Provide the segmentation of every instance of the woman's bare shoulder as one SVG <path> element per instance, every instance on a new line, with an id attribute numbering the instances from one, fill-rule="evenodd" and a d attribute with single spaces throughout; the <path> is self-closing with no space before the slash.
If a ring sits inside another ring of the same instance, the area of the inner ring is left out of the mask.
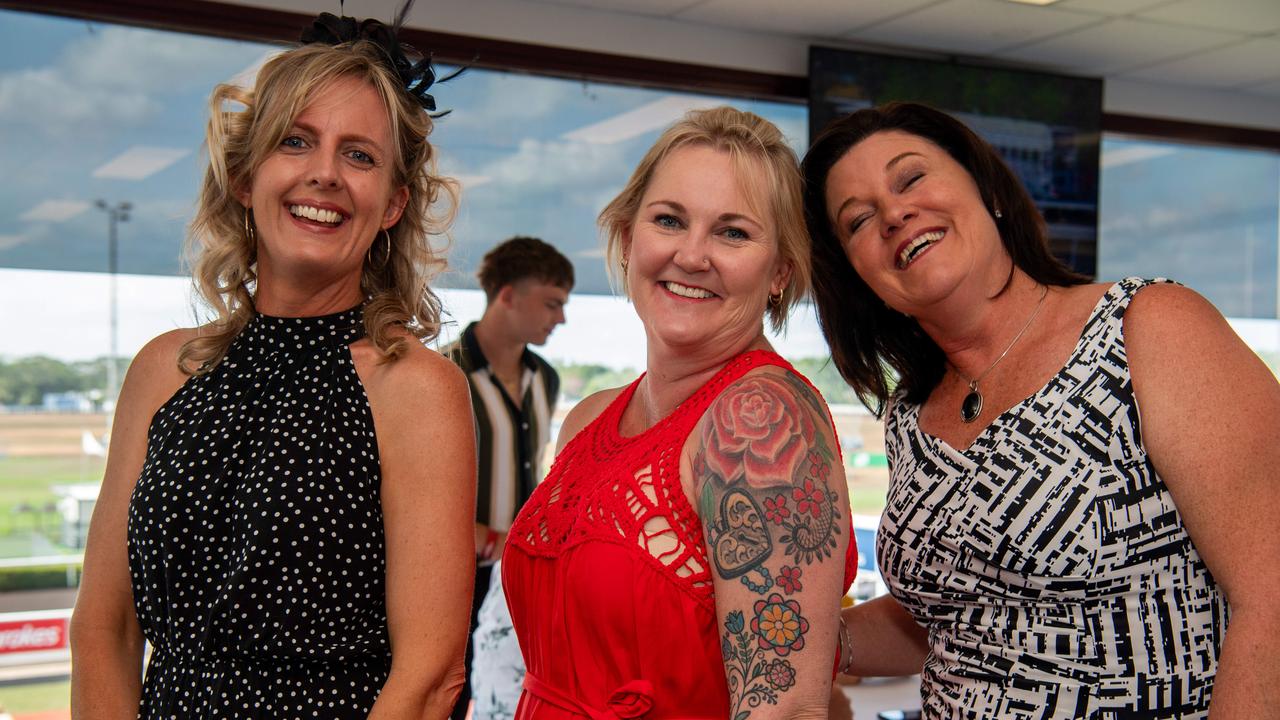
<path id="1" fill-rule="evenodd" d="M 134 416 L 144 428 L 157 410 L 169 400 L 191 376 L 179 367 L 178 360 L 179 352 L 186 343 L 200 335 L 200 328 L 181 328 L 164 333 L 154 338 L 142 347 L 132 360 L 121 387 L 116 409 L 117 425 L 124 415 Z"/>
<path id="2" fill-rule="evenodd" d="M 350 346 L 353 360 L 369 395 L 393 400 L 397 403 L 415 404 L 420 402 L 428 404 L 455 401 L 459 395 L 470 398 L 465 376 L 455 364 L 439 353 L 422 345 L 415 337 L 406 332 L 404 348 L 397 357 L 388 358 L 366 338 Z"/>

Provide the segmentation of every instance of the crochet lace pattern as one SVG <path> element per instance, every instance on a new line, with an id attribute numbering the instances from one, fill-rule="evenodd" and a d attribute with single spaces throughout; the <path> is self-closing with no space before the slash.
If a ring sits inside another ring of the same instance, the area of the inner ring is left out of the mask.
<path id="1" fill-rule="evenodd" d="M 640 434 L 624 438 L 618 433 L 619 422 L 641 379 L 631 384 L 591 423 L 563 448 L 545 480 L 540 484 L 510 530 L 509 540 L 531 556 L 554 557 L 587 540 L 609 542 L 636 549 L 698 603 L 713 609 L 712 581 L 700 519 L 685 495 L 680 482 L 680 455 L 687 438 L 710 405 L 727 387 L 757 367 L 777 366 L 802 378 L 785 359 L 770 351 L 751 351 L 734 358 L 711 379 L 662 420 Z"/>

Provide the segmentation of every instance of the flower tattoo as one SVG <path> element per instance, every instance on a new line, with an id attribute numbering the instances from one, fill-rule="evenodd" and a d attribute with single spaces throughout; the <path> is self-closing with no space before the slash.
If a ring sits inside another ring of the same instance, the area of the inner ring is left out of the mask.
<path id="1" fill-rule="evenodd" d="M 790 486 L 806 459 L 807 452 L 814 442 L 816 428 L 810 413 L 803 408 L 794 391 L 783 379 L 768 375 L 748 376 L 712 406 L 710 420 L 704 432 L 703 442 L 708 470 L 721 478 L 727 486 L 743 480 L 751 487 Z"/>
<path id="2" fill-rule="evenodd" d="M 800 567 L 783 566 L 776 581 L 777 585 L 788 594 L 794 594 L 802 589 L 801 577 L 802 573 Z"/>
<path id="3" fill-rule="evenodd" d="M 726 678 L 729 686 L 731 711 L 729 717 L 735 720 L 745 720 L 751 715 L 751 710 L 763 704 L 777 705 L 779 694 L 794 687 L 796 680 L 796 669 L 787 659 L 770 659 L 765 651 L 752 640 L 751 633 L 746 632 L 744 617 L 742 611 L 732 611 L 726 617 L 724 624 L 725 632 L 722 636 L 721 649 L 726 668 Z"/>
<path id="4" fill-rule="evenodd" d="M 795 670 L 788 660 L 782 659 L 776 659 L 769 663 L 767 670 L 765 672 L 766 677 L 771 687 L 776 690 L 783 691 L 792 687 L 795 683 Z"/>
<path id="5" fill-rule="evenodd" d="M 775 524 L 781 524 L 792 514 L 787 505 L 787 499 L 785 494 L 779 493 L 776 497 L 770 498 L 765 498 L 764 503 L 765 514 L 767 519 Z"/>
<path id="6" fill-rule="evenodd" d="M 784 657 L 794 650 L 804 649 L 804 635 L 809 629 L 809 622 L 801 616 L 799 603 L 794 600 L 785 600 L 780 594 L 772 593 L 767 600 L 757 601 L 754 606 L 755 617 L 751 620 L 751 630 L 756 634 L 758 647 L 767 650 L 771 649 L 778 655 Z"/>
<path id="7" fill-rule="evenodd" d="M 793 488 L 793 498 L 797 503 L 797 512 L 802 514 L 806 513 L 817 518 L 821 513 L 823 502 L 826 498 L 825 488 L 816 486 L 811 479 L 806 479 L 801 487 Z"/>

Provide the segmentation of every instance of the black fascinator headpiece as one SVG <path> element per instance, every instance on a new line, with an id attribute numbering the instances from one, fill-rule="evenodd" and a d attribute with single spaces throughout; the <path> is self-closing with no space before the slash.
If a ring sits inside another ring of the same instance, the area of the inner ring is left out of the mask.
<path id="1" fill-rule="evenodd" d="M 435 113 L 437 103 L 428 90 L 435 82 L 445 82 L 460 74 L 460 70 L 437 80 L 431 56 L 398 41 L 398 34 L 415 0 L 407 0 L 397 13 L 391 27 L 375 19 L 357 20 L 351 17 L 322 13 L 302 32 L 300 40 L 303 45 L 315 43 L 335 45 L 363 40 L 368 41 L 380 50 L 388 67 L 398 76 L 406 92 L 428 112 Z M 439 117 L 447 112 L 432 116 Z"/>

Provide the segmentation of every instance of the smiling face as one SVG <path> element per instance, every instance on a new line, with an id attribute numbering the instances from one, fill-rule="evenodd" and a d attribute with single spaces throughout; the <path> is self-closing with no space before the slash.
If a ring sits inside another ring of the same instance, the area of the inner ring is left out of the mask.
<path id="1" fill-rule="evenodd" d="M 952 295 L 963 283 L 975 281 L 973 288 L 1001 287 L 1008 274 L 1011 262 L 1000 240 L 994 218 L 990 215 L 970 174 L 943 149 L 929 140 L 899 130 L 877 132 L 853 146 L 830 170 L 825 189 L 826 204 L 832 227 L 850 263 L 872 290 L 892 308 L 914 316 L 926 311 L 929 306 Z"/>
<path id="2" fill-rule="evenodd" d="M 742 188 L 730 153 L 695 144 L 673 150 L 657 166 L 640 201 L 639 210 L 623 240 L 623 255 L 628 260 L 627 283 L 634 304 L 653 346 L 737 353 L 762 336 L 762 319 L 769 295 L 779 293 L 789 280 L 790 267 L 780 258 L 774 218 L 760 212 L 770 207 L 763 198 L 751 203 Z"/>
<path id="3" fill-rule="evenodd" d="M 381 230 L 396 224 L 407 201 L 408 189 L 393 186 L 395 145 L 386 108 L 379 93 L 366 82 L 347 76 L 325 85 L 313 95 L 279 145 L 256 170 L 240 200 L 252 209 L 258 240 L 259 291 L 274 278 L 286 276 L 307 278 L 307 282 L 340 286 L 353 304 L 360 298 L 359 282 L 366 253 Z"/>

